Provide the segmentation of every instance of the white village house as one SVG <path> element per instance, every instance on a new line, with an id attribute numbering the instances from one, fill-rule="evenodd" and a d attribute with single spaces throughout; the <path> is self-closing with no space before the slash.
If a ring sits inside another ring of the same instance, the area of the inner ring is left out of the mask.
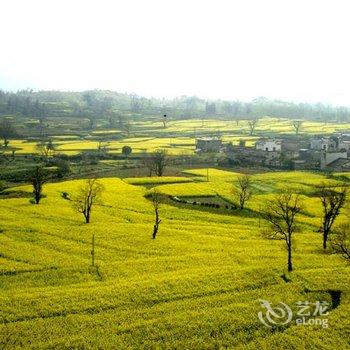
<path id="1" fill-rule="evenodd" d="M 336 150 L 338 145 L 336 140 L 329 137 L 324 137 L 320 138 L 315 138 L 311 139 L 310 144 L 310 149 L 315 150 L 322 151 L 320 150 L 327 151 L 332 150 Z"/>
<path id="2" fill-rule="evenodd" d="M 281 152 L 282 146 L 282 140 L 268 139 L 266 140 L 260 140 L 256 142 L 255 147 L 258 150 L 260 150 L 268 152 Z"/>

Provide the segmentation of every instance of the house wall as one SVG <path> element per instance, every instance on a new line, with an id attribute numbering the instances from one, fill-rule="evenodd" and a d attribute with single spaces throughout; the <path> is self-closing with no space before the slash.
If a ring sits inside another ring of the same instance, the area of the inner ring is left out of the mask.
<path id="1" fill-rule="evenodd" d="M 327 150 L 328 148 L 328 142 L 326 140 L 322 139 L 312 139 L 310 143 L 310 148 L 314 150 Z"/>
<path id="2" fill-rule="evenodd" d="M 310 141 L 306 139 L 298 140 L 282 139 L 281 150 L 287 152 L 299 152 L 300 149 L 309 149 L 310 147 Z"/>
<path id="3" fill-rule="evenodd" d="M 340 158 L 343 159 L 347 159 L 347 152 L 331 152 L 333 153 L 324 152 L 321 156 L 321 169 L 324 169 L 327 165 Z"/>
<path id="4" fill-rule="evenodd" d="M 343 149 L 346 150 L 349 154 L 350 150 L 350 141 L 342 141 L 341 143 L 340 141 L 339 148 L 341 150 Z"/>
<path id="5" fill-rule="evenodd" d="M 314 150 L 323 150 L 327 151 L 332 150 L 332 151 L 337 150 L 337 140 L 328 138 L 324 138 L 320 139 L 312 139 L 310 142 L 310 148 Z"/>
<path id="6" fill-rule="evenodd" d="M 256 149 L 259 150 L 271 152 L 274 151 L 281 151 L 281 142 L 271 141 L 260 141 L 256 143 Z"/>

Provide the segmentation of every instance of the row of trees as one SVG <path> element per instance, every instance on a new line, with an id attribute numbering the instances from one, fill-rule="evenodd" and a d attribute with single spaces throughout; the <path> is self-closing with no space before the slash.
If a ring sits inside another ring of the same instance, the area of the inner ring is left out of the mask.
<path id="1" fill-rule="evenodd" d="M 299 194 L 287 189 L 277 194 L 272 199 L 267 201 L 265 206 L 259 214 L 269 223 L 270 230 L 264 234 L 269 238 L 274 239 L 281 239 L 285 241 L 288 255 L 287 263 L 288 267 L 288 271 L 292 271 L 292 259 L 293 235 L 297 229 L 296 217 L 302 212 L 303 208 L 302 200 Z M 315 195 L 319 198 L 322 209 L 321 226 L 319 230 L 322 234 L 322 246 L 325 251 L 327 248 L 327 244 L 330 239 L 330 235 L 333 231 L 333 227 L 336 220 L 340 214 L 342 209 L 345 205 L 347 194 L 347 187 L 342 184 L 335 186 L 323 183 L 316 188 Z M 252 181 L 248 175 L 243 175 L 238 177 L 237 186 L 233 186 L 233 192 L 240 209 L 243 210 L 247 201 L 252 197 Z M 335 237 L 332 243 L 334 250 L 341 253 L 348 259 L 350 258 L 350 252 L 348 244 L 349 226 L 343 226 L 334 231 Z"/>
<path id="2" fill-rule="evenodd" d="M 169 100 L 163 99 L 147 98 L 134 94 L 123 94 L 115 92 L 97 90 L 78 92 L 44 91 L 22 90 L 15 93 L 0 91 L 0 114 L 18 114 L 39 118 L 43 115 L 52 116 L 98 117 L 105 116 L 112 111 L 120 111 L 150 115 L 158 114 L 162 115 L 168 114 L 175 118 L 197 117 L 202 115 L 213 116 L 224 116 L 232 118 L 244 118 L 248 119 L 266 115 L 280 117 L 329 120 L 346 121 L 350 119 L 350 109 L 346 107 L 335 107 L 324 104 L 295 103 L 277 100 L 272 100 L 262 97 L 255 99 L 250 102 L 244 102 L 236 100 L 227 101 L 219 100 L 207 100 L 192 96 L 183 96 Z"/>
<path id="3" fill-rule="evenodd" d="M 102 205 L 102 195 L 105 190 L 105 188 L 96 177 L 86 180 L 82 186 L 78 190 L 76 194 L 71 198 L 68 193 L 64 192 L 62 194 L 63 198 L 72 202 L 73 208 L 84 216 L 85 222 L 86 224 L 90 223 L 92 210 L 95 205 Z M 33 189 L 33 198 L 32 202 L 38 205 L 43 197 L 43 185 L 48 181 L 48 176 L 43 167 L 37 166 L 33 172 L 31 178 L 31 182 Z M 155 239 L 157 235 L 161 221 L 159 215 L 159 209 L 161 201 L 161 195 L 156 191 L 152 191 L 149 197 L 153 206 L 155 215 L 155 221 L 152 234 L 152 238 Z M 2 182 L 0 186 L 3 186 Z"/>
<path id="4" fill-rule="evenodd" d="M 85 181 L 84 185 L 80 187 L 77 193 L 74 198 L 70 198 L 68 193 L 63 192 L 62 197 L 65 199 L 72 201 L 72 204 L 76 211 L 83 214 L 86 223 L 90 223 L 91 214 L 93 206 L 97 204 L 101 204 L 101 200 L 104 187 L 96 178 L 92 178 Z M 32 202 L 38 205 L 43 197 L 43 190 L 44 184 L 49 180 L 49 175 L 47 171 L 41 166 L 36 166 L 34 170 L 30 179 L 32 185 L 33 191 L 33 198 Z"/>
<path id="5" fill-rule="evenodd" d="M 292 271 L 293 267 L 292 258 L 294 235 L 298 230 L 297 222 L 297 218 L 304 208 L 303 202 L 300 194 L 296 193 L 289 189 L 285 189 L 281 193 L 277 193 L 273 198 L 267 201 L 264 207 L 258 214 L 268 223 L 269 228 L 264 234 L 266 238 L 277 240 L 283 240 L 287 251 L 287 265 L 288 271 Z M 350 249 L 349 245 L 350 225 L 344 225 L 333 231 L 334 224 L 346 202 L 347 192 L 347 188 L 342 183 L 337 186 L 332 186 L 324 183 L 316 188 L 315 195 L 319 198 L 322 208 L 322 214 L 321 218 L 322 224 L 319 230 L 322 234 L 323 240 L 323 250 L 327 249 L 327 243 L 329 242 L 331 233 L 334 233 L 334 237 L 331 241 L 333 250 L 342 254 L 345 258 L 350 259 Z M 63 193 L 63 198 L 71 201 L 74 209 L 83 215 L 87 224 L 90 223 L 92 209 L 94 205 L 102 204 L 102 194 L 105 189 L 97 178 L 87 179 L 71 199 L 67 193 Z M 233 192 L 238 203 L 239 208 L 243 210 L 247 201 L 252 197 L 252 181 L 248 175 L 241 175 L 238 179 L 237 186 L 234 187 Z M 33 203 L 39 204 L 42 197 L 43 187 L 48 178 L 44 168 L 37 166 L 32 174 L 31 181 L 33 188 Z M 161 195 L 154 189 L 149 196 L 154 209 L 155 221 L 153 228 L 152 238 L 155 239 L 157 235 L 161 221 L 159 211 L 161 200 Z"/>
<path id="6" fill-rule="evenodd" d="M 86 180 L 80 187 L 75 195 L 71 198 L 67 192 L 62 192 L 62 197 L 67 200 L 71 201 L 73 208 L 84 216 L 86 225 L 90 223 L 92 210 L 95 205 L 103 205 L 102 199 L 102 195 L 105 190 L 105 188 L 97 178 L 92 178 Z M 32 174 L 31 181 L 33 188 L 33 197 L 32 203 L 39 204 L 43 196 L 43 187 L 48 179 L 48 176 L 43 167 L 37 166 Z M 159 214 L 159 209 L 161 201 L 161 195 L 156 191 L 152 191 L 149 197 L 154 208 L 155 220 L 152 235 L 152 239 L 155 239 L 157 235 L 161 221 Z M 92 238 L 91 261 L 91 267 L 96 269 L 95 271 L 99 276 L 98 266 L 95 266 L 95 236 L 93 233 Z M 0 181 L 0 193 L 5 190 L 4 184 Z"/>
<path id="7" fill-rule="evenodd" d="M 297 119 L 295 119 L 291 121 L 291 125 L 294 130 L 296 135 L 297 135 L 301 132 L 303 123 L 303 120 Z M 253 135 L 257 126 L 258 126 L 259 120 L 259 118 L 255 117 L 257 118 L 252 118 L 248 120 L 248 126 L 250 135 Z M 237 123 L 239 123 L 239 121 L 237 118 Z"/>

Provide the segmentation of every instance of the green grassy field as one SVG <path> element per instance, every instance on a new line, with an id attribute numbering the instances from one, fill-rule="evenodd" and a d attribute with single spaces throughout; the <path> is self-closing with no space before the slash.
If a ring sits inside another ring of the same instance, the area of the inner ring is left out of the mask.
<path id="1" fill-rule="evenodd" d="M 313 185 L 326 179 L 321 175 L 302 172 L 257 174 L 253 176 L 255 194 L 244 212 L 207 209 L 165 201 L 161 206 L 160 213 L 162 221 L 157 239 L 152 240 L 153 214 L 152 205 L 144 196 L 149 190 L 145 185 L 153 184 L 163 194 L 179 196 L 219 196 L 232 200 L 231 187 L 238 174 L 209 168 L 209 181 L 206 181 L 206 169 L 185 171 L 186 177 L 159 179 L 101 179 L 106 188 L 102 205 L 97 206 L 92 213 L 92 223 L 86 225 L 81 214 L 75 213 L 69 201 L 62 198 L 61 191 L 75 194 L 82 180 L 45 185 L 45 197 L 39 205 L 30 204 L 28 198 L 0 199 L 0 349 L 66 349 L 70 348 L 131 349 L 311 349 L 350 349 L 350 313 L 349 264 L 338 255 L 321 252 L 321 235 L 316 232 L 320 224 L 320 205 L 317 199 L 309 196 Z M 254 212 L 285 185 L 302 190 L 306 209 L 299 218 L 300 232 L 295 234 L 294 271 L 290 274 L 288 283 L 281 277 L 286 269 L 286 254 L 282 242 L 264 239 L 261 233 L 265 225 Z M 293 325 L 271 329 L 261 324 L 257 316 L 260 309 L 259 298 L 276 303 L 282 301 L 292 306 L 298 301 L 329 300 L 328 290 L 342 291 L 340 305 L 328 313 L 329 327 Z M 94 232 L 96 243 L 96 258 L 100 273 L 90 269 L 91 236 Z M 14 190 L 31 191 L 30 187 L 23 186 Z M 339 223 L 348 220 L 344 214 L 339 219 Z"/>

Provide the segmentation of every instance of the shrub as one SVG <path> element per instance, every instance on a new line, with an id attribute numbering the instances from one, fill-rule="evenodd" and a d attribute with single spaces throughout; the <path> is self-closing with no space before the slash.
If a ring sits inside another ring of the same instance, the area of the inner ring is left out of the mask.
<path id="1" fill-rule="evenodd" d="M 132 153 L 132 148 L 129 146 L 123 146 L 122 148 L 122 152 L 123 156 L 127 157 L 128 156 Z"/>
<path id="2" fill-rule="evenodd" d="M 56 161 L 57 171 L 57 176 L 60 178 L 64 177 L 65 175 L 69 174 L 70 170 L 70 165 L 69 161 L 61 159 L 60 159 Z"/>
<path id="3" fill-rule="evenodd" d="M 7 187 L 4 181 L 0 181 L 0 194 L 4 192 L 4 191 Z"/>
<path id="4" fill-rule="evenodd" d="M 64 191 L 61 193 L 61 196 L 63 199 L 70 200 L 69 193 Z"/>
<path id="5" fill-rule="evenodd" d="M 0 176 L 0 179 L 7 181 L 14 182 L 28 181 L 30 173 L 30 171 L 33 169 L 31 168 L 29 169 L 25 169 L 11 170 L 3 172 Z"/>

